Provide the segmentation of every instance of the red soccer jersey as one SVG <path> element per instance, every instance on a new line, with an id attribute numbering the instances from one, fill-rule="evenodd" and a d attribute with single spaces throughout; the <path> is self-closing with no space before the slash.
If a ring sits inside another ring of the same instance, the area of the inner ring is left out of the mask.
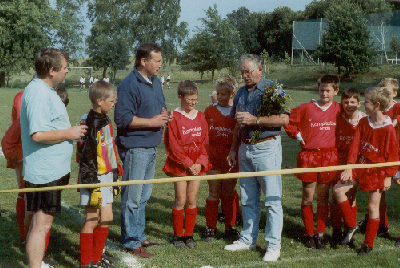
<path id="1" fill-rule="evenodd" d="M 212 150 L 213 144 L 231 146 L 233 139 L 233 132 L 235 127 L 236 121 L 235 119 L 229 116 L 230 113 L 231 107 L 222 107 L 217 105 L 211 105 L 206 108 L 204 113 L 209 127 L 209 136 L 210 150 Z M 226 109 L 226 108 L 230 108 L 230 109 Z"/>
<path id="2" fill-rule="evenodd" d="M 358 113 L 358 120 L 356 124 L 352 124 L 347 121 L 343 113 L 339 115 L 338 116 L 337 120 L 336 135 L 336 147 L 339 153 L 339 164 L 343 164 L 341 165 L 347 164 L 347 158 L 350 144 L 354 137 L 355 131 L 358 123 L 360 119 L 366 116 L 364 112 L 357 111 Z"/>
<path id="3" fill-rule="evenodd" d="M 389 116 L 385 121 L 383 126 L 379 127 L 374 127 L 370 124 L 369 117 L 363 117 L 360 121 L 356 129 L 353 140 L 350 145 L 349 150 L 348 163 L 353 164 L 359 161 L 360 156 L 368 160 L 365 162 L 376 163 L 393 162 L 398 161 L 398 143 L 396 139 L 396 134 Z M 395 175 L 397 171 L 397 166 L 385 168 L 386 177 Z"/>
<path id="4" fill-rule="evenodd" d="M 15 96 L 13 100 L 12 117 L 12 123 L 18 119 L 19 119 L 20 115 L 21 105 L 21 99 L 24 92 L 25 91 L 19 91 Z"/>
<path id="5" fill-rule="evenodd" d="M 168 157 L 162 170 L 164 172 L 168 175 L 185 176 L 190 175 L 188 168 L 195 164 L 201 164 L 202 168 L 199 175 L 203 174 L 210 169 L 207 151 L 208 143 L 208 125 L 205 116 L 202 112 L 198 111 L 194 118 L 188 118 L 179 111 L 173 111 L 173 120 L 169 122 L 168 127 L 165 133 L 164 138 L 165 149 L 167 153 Z"/>
<path id="6" fill-rule="evenodd" d="M 392 106 L 385 110 L 383 114 L 388 116 L 393 120 L 397 119 L 397 124 L 395 128 L 397 140 L 399 141 L 399 146 L 400 144 L 400 102 L 395 102 Z"/>
<path id="7" fill-rule="evenodd" d="M 321 108 L 314 99 L 311 102 L 303 104 L 291 110 L 291 114 L 289 120 L 289 124 L 284 128 L 289 137 L 296 140 L 298 134 L 300 133 L 305 143 L 304 149 L 333 148 L 335 147 L 335 130 L 337 117 L 341 110 L 340 104 L 334 101 L 331 104 L 328 108 Z"/>

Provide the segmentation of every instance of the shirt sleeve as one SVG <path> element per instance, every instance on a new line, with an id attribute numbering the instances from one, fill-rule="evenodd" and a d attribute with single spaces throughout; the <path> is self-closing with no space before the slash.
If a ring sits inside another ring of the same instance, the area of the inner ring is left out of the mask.
<path id="1" fill-rule="evenodd" d="M 386 144 L 385 152 L 386 154 L 385 159 L 386 157 L 386 162 L 395 162 L 399 161 L 399 154 L 398 156 L 399 150 L 398 144 L 394 128 L 389 128 L 393 130 L 394 131 L 390 131 L 388 136 L 387 137 L 388 141 Z M 391 166 L 386 168 L 385 172 L 387 177 L 392 177 L 396 175 L 398 168 L 398 166 Z"/>
<path id="2" fill-rule="evenodd" d="M 45 95 L 43 90 L 38 90 L 33 94 L 32 92 L 29 96 L 29 99 L 26 105 L 27 118 L 29 130 L 29 134 L 30 136 L 37 132 L 45 131 L 49 131 L 53 129 L 51 122 L 51 105 L 44 105 L 44 101 L 48 101 L 48 97 Z"/>
<path id="3" fill-rule="evenodd" d="M 122 88 L 117 91 L 117 93 L 118 101 L 115 107 L 114 115 L 114 119 L 117 126 L 117 127 L 121 128 L 125 128 L 129 126 L 132 122 L 133 118 L 137 113 L 138 102 L 137 104 L 138 99 L 136 95 L 126 88 Z"/>
<path id="4" fill-rule="evenodd" d="M 301 133 L 299 127 L 298 127 L 303 118 L 300 106 L 291 110 L 291 113 L 289 117 L 289 124 L 285 126 L 284 127 L 285 130 L 288 136 L 292 139 L 298 139 L 299 135 L 298 137 L 299 133 L 301 138 Z"/>

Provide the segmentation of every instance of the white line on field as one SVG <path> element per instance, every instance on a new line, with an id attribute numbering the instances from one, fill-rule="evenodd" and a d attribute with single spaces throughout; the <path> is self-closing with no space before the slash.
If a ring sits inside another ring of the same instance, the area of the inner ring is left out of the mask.
<path id="1" fill-rule="evenodd" d="M 123 252 L 118 244 L 112 242 L 106 239 L 106 243 L 107 247 L 119 252 L 122 255 L 121 262 L 132 268 L 141 268 L 143 267 L 138 260 L 128 253 Z M 63 201 L 61 201 L 61 205 L 70 211 L 71 215 L 81 224 L 83 224 L 83 222 L 85 215 L 78 210 L 73 208 L 67 204 Z"/>

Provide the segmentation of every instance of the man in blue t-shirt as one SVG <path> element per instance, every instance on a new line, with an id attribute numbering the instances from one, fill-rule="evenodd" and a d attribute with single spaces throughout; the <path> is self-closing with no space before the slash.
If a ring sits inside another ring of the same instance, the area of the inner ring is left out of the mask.
<path id="1" fill-rule="evenodd" d="M 21 134 L 23 154 L 23 173 L 26 188 L 37 188 L 64 185 L 68 183 L 69 179 L 72 152 L 73 148 L 72 141 L 83 137 L 86 132 L 86 126 L 79 126 L 71 127 L 65 106 L 58 95 L 54 88 L 65 82 L 65 77 L 68 72 L 67 65 L 68 53 L 62 50 L 51 48 L 41 50 L 35 57 L 35 68 L 38 75 L 27 86 L 21 99 Z M 32 221 L 28 235 L 26 249 L 29 264 L 30 268 L 40 268 L 45 251 L 45 242 L 46 236 L 50 229 L 54 218 L 54 214 L 61 211 L 61 190 L 55 191 L 35 192 L 26 193 L 26 209 L 32 213 Z"/>
<path id="2" fill-rule="evenodd" d="M 117 136 L 116 141 L 123 166 L 124 172 L 122 181 L 139 180 L 149 180 L 154 178 L 157 145 L 160 144 L 164 128 L 172 118 L 166 112 L 165 100 L 162 90 L 161 83 L 157 76 L 162 60 L 161 47 L 153 43 L 143 43 L 137 48 L 135 67 L 133 71 L 120 83 L 117 89 L 118 102 L 115 107 L 114 117 L 117 128 Z M 155 256 L 144 248 L 160 244 L 149 241 L 144 232 L 145 228 L 145 207 L 152 191 L 153 184 L 134 185 L 122 186 L 121 205 L 121 231 L 122 241 L 127 251 L 137 256 L 150 259 Z"/>

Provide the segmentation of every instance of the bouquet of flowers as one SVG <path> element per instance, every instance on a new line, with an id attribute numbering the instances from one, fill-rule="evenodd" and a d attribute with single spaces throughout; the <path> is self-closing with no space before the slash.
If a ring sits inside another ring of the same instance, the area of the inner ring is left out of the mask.
<path id="1" fill-rule="evenodd" d="M 272 85 L 267 85 L 263 94 L 260 108 L 257 112 L 257 116 L 259 117 L 275 115 L 278 115 L 285 111 L 290 109 L 286 101 L 292 100 L 288 94 L 286 94 L 282 87 L 283 85 L 278 83 L 275 79 Z M 254 144 L 256 140 L 260 137 L 262 128 L 260 127 L 254 131 L 250 141 Z"/>

